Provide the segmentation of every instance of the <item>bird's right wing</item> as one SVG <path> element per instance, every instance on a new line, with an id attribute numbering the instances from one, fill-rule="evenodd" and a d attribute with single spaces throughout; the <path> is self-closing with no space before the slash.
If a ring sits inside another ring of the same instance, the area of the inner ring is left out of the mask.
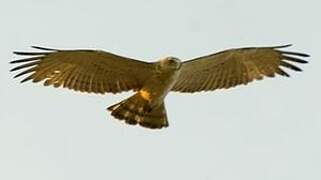
<path id="1" fill-rule="evenodd" d="M 103 93 L 109 92 L 116 93 L 123 91 L 134 90 L 140 89 L 144 84 L 145 80 L 151 75 L 153 68 L 153 64 L 124 57 L 102 51 L 92 50 L 61 50 L 38 47 L 33 47 L 42 50 L 42 52 L 13 52 L 18 55 L 31 56 L 24 59 L 15 60 L 10 63 L 21 64 L 10 71 L 24 70 L 14 77 L 19 77 L 26 74 L 30 74 L 20 82 L 23 82 L 30 80 L 37 82 L 44 81 L 44 86 L 52 85 L 55 87 L 60 87 L 60 86 L 82 92 Z"/>

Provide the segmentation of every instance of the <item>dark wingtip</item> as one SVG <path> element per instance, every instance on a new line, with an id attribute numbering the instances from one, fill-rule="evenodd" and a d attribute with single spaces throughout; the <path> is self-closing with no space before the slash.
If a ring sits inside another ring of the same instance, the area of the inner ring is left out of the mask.
<path id="1" fill-rule="evenodd" d="M 10 69 L 10 72 L 16 71 L 17 69 L 18 68 L 14 68 Z"/>
<path id="2" fill-rule="evenodd" d="M 37 46 L 31 46 L 32 48 L 41 50 L 50 51 L 58 51 L 58 49 L 49 48 Z"/>
<path id="3" fill-rule="evenodd" d="M 22 83 L 23 83 L 32 79 L 32 76 L 29 76 L 24 79 L 19 82 Z"/>
<path id="4" fill-rule="evenodd" d="M 294 62 L 304 64 L 308 63 L 308 61 L 298 58 L 290 56 L 283 55 L 282 58 L 285 60 Z"/>
<path id="5" fill-rule="evenodd" d="M 13 51 L 13 54 L 19 55 L 20 52 L 16 51 Z"/>
<path id="6" fill-rule="evenodd" d="M 280 68 L 277 68 L 277 69 L 276 73 L 282 76 L 289 77 L 291 76 L 286 72 Z"/>
<path id="7" fill-rule="evenodd" d="M 294 52 L 288 51 L 278 51 L 282 53 L 282 54 L 289 55 L 297 56 L 304 57 L 310 57 L 310 55 L 303 53 Z"/>
<path id="8" fill-rule="evenodd" d="M 304 57 L 310 57 L 310 55 L 305 53 L 300 53 L 296 52 L 286 51 L 276 50 L 284 54 L 297 56 Z M 285 48 L 288 47 L 292 46 L 292 44 L 287 44 L 285 45 L 272 47 L 275 49 Z"/>
<path id="9" fill-rule="evenodd" d="M 38 55 L 46 55 L 50 53 L 46 52 L 27 52 L 13 51 L 14 54 L 19 55 L 33 56 Z"/>
<path id="10" fill-rule="evenodd" d="M 292 46 L 294 44 L 284 44 L 286 45 L 275 46 L 272 48 L 284 48 Z"/>
<path id="11" fill-rule="evenodd" d="M 33 57 L 29 58 L 21 59 L 11 61 L 10 64 L 19 63 L 27 62 L 39 60 L 44 56 L 36 56 L 38 57 Z"/>

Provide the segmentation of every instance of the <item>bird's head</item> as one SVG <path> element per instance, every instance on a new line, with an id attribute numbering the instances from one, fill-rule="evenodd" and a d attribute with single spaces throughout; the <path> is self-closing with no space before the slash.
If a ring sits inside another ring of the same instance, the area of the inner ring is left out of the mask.
<path id="1" fill-rule="evenodd" d="M 175 57 L 168 57 L 161 59 L 159 62 L 160 69 L 167 70 L 179 70 L 181 67 L 182 63 L 180 59 Z"/>

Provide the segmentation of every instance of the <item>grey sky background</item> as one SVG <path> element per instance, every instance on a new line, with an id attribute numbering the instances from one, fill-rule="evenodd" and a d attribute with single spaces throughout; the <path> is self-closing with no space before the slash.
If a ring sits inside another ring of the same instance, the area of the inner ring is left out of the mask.
<path id="1" fill-rule="evenodd" d="M 320 45 L 321 35 L 320 16 L 320 2 L 316 0 L 297 1 L 287 0 L 282 1 L 276 0 L 262 1 L 214 0 L 194 1 L 172 0 L 99 1 L 31 0 L 2 0 L 0 8 L 1 69 L 0 104 L 0 179 L 11 180 L 61 180 L 146 179 L 177 179 L 262 180 L 321 180 L 321 153 L 320 70 L 321 62 Z M 12 67 L 8 62 L 16 58 L 12 53 L 13 50 L 30 50 L 31 45 L 59 48 L 89 48 L 106 50 L 121 55 L 153 62 L 161 57 L 172 55 L 185 60 L 230 48 L 249 46 L 264 46 L 288 44 L 289 42 L 295 45 L 287 49 L 311 54 L 310 63 L 302 66 L 304 73 L 290 72 L 291 78 L 278 77 L 227 90 L 195 94 L 186 94 L 172 93 L 167 96 L 166 103 L 170 127 L 159 131 L 154 131 L 134 126 L 130 126 L 112 118 L 104 108 L 115 103 L 132 94 L 106 95 L 83 94 L 65 89 L 48 88 L 32 83 L 20 84 L 9 71 Z"/>

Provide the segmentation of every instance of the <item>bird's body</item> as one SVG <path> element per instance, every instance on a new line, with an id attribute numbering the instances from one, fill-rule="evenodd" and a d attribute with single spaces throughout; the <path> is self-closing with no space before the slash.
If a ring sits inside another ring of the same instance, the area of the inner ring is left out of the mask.
<path id="1" fill-rule="evenodd" d="M 183 62 L 174 57 L 168 57 L 154 63 L 149 63 L 133 59 L 120 56 L 103 51 L 87 50 L 61 50 L 38 47 L 33 47 L 45 51 L 43 52 L 15 52 L 15 54 L 22 55 L 33 56 L 29 58 L 12 61 L 11 63 L 23 63 L 11 70 L 13 71 L 25 69 L 14 77 L 18 77 L 27 74 L 31 74 L 20 82 L 31 80 L 34 82 L 44 81 L 44 86 L 53 85 L 55 88 L 60 86 L 82 92 L 97 93 L 103 94 L 107 92 L 114 93 L 131 90 L 135 92 L 133 96 L 107 108 L 115 118 L 122 120 L 129 124 L 139 124 L 142 126 L 150 128 L 158 128 L 167 127 L 168 123 L 164 100 L 167 94 L 171 91 L 186 92 L 190 93 L 202 91 L 210 91 L 218 89 L 224 89 L 236 86 L 242 84 L 246 84 L 256 79 L 259 80 L 265 77 L 273 77 L 277 74 L 284 76 L 290 75 L 279 67 L 288 68 L 297 71 L 301 71 L 301 69 L 288 62 L 301 63 L 306 63 L 308 62 L 297 57 L 308 57 L 307 54 L 278 50 L 289 46 L 290 45 L 283 46 L 252 48 L 246 48 L 232 49 L 209 55 Z"/>
<path id="2" fill-rule="evenodd" d="M 140 89 L 141 94 L 149 94 L 150 98 L 146 99 L 151 99 L 151 103 L 157 105 L 161 105 L 157 102 L 164 100 L 165 97 L 172 88 L 178 78 L 181 68 L 181 62 L 178 58 L 168 57 L 167 57 L 155 63 L 155 69 L 152 75 L 147 80 L 147 81 L 144 86 Z"/>
<path id="3" fill-rule="evenodd" d="M 164 100 L 166 96 L 170 91 L 174 85 L 180 72 L 181 68 L 181 62 L 178 58 L 168 57 L 155 63 L 154 68 L 155 68 L 151 76 L 147 78 L 146 82 L 142 88 L 134 95 L 126 100 L 119 103 L 108 108 L 108 110 L 112 111 L 113 116 L 119 119 L 125 119 L 126 122 L 130 124 L 136 124 L 138 123 L 143 126 L 155 128 L 160 128 L 163 126 L 168 126 L 166 111 L 164 103 Z M 154 119 L 146 124 L 145 121 L 149 121 L 153 116 L 158 118 Z"/>

